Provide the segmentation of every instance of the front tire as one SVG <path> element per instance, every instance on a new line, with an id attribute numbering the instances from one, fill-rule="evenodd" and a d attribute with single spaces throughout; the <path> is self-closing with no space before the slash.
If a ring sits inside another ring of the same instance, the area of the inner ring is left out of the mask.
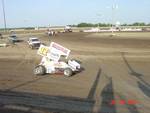
<path id="1" fill-rule="evenodd" d="M 35 67 L 34 72 L 35 75 L 44 75 L 46 72 L 46 70 L 44 66 L 40 65 L 39 65 Z"/>
<path id="2" fill-rule="evenodd" d="M 64 75 L 67 77 L 73 76 L 72 75 L 73 73 L 71 69 L 70 68 L 66 68 L 64 71 Z"/>

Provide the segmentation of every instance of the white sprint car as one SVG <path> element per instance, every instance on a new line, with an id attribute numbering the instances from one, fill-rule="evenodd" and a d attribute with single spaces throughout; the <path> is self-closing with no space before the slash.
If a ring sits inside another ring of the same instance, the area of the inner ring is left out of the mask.
<path id="1" fill-rule="evenodd" d="M 41 63 L 37 66 L 36 66 L 34 70 L 34 74 L 39 75 L 44 75 L 48 73 L 53 74 L 57 73 L 60 74 L 62 73 L 63 74 L 68 77 L 72 75 L 73 75 L 73 73 L 79 72 L 81 67 L 80 66 L 80 65 L 77 61 L 73 60 L 69 60 L 68 62 L 60 61 L 55 61 L 48 59 L 50 58 L 44 57 L 43 56 Z"/>
<path id="2" fill-rule="evenodd" d="M 44 46 L 40 46 L 39 51 L 38 49 L 38 54 L 43 56 L 42 60 L 41 61 L 34 69 L 34 74 L 37 75 L 44 75 L 49 73 L 50 74 L 60 73 L 63 74 L 68 77 L 72 76 L 74 73 L 79 72 L 81 71 L 81 67 L 79 62 L 75 60 L 71 60 L 65 61 L 68 57 L 68 56 L 70 52 L 70 50 L 59 45 L 59 44 L 52 42 L 50 47 L 49 48 L 45 46 L 44 48 Z M 44 54 L 43 52 L 44 50 Z M 64 59 L 65 57 L 65 60 Z"/>

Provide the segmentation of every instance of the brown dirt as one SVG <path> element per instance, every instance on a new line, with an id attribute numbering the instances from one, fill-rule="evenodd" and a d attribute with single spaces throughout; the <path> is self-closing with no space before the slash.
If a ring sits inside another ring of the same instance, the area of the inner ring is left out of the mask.
<path id="1" fill-rule="evenodd" d="M 20 43 L 12 47 L 10 46 L 6 48 L 0 48 L 0 103 L 3 105 L 1 108 L 5 108 L 4 106 L 11 105 L 21 106 L 26 106 L 30 108 L 30 112 L 35 111 L 32 109 L 40 109 L 48 111 L 65 112 L 91 112 L 114 113 L 148 113 L 150 108 L 149 104 L 150 96 L 150 69 L 149 71 L 150 63 L 150 37 L 145 39 L 135 38 L 125 38 L 124 35 L 122 40 L 120 34 L 119 39 L 117 36 L 111 37 L 108 35 L 98 35 L 87 33 L 67 33 L 65 34 L 59 34 L 55 37 L 50 37 L 50 40 L 61 44 L 72 50 L 70 57 L 80 60 L 84 69 L 82 72 L 75 75 L 71 77 L 67 78 L 60 75 L 53 75 L 37 76 L 33 75 L 33 70 L 34 66 L 38 63 L 41 57 L 36 54 L 36 50 L 32 50 L 27 46 L 26 42 Z M 127 105 L 129 104 L 121 105 L 119 104 L 119 100 L 125 100 L 127 101 L 132 99 L 138 101 L 138 104 L 134 105 Z M 47 36 L 43 34 L 44 35 L 38 35 L 43 42 L 48 45 L 50 41 Z M 108 105 L 114 98 L 117 102 L 117 104 L 113 106 Z M 21 39 L 27 40 L 27 37 L 22 36 Z"/>

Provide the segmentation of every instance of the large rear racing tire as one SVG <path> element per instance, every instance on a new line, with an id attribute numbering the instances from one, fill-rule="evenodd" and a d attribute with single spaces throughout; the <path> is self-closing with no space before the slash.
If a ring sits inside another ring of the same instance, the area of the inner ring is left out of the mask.
<path id="1" fill-rule="evenodd" d="M 66 68 L 64 71 L 64 76 L 69 77 L 73 75 L 73 71 L 69 68 Z"/>
<path id="2" fill-rule="evenodd" d="M 35 67 L 34 72 L 35 75 L 44 75 L 46 72 L 46 70 L 44 66 L 40 65 L 39 65 Z"/>

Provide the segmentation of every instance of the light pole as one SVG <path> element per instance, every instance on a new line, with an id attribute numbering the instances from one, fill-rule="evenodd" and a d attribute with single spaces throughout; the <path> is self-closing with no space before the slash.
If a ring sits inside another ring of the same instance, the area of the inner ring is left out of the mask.
<path id="1" fill-rule="evenodd" d="M 2 2 L 3 14 L 4 23 L 5 33 L 7 29 L 6 21 L 5 10 L 5 5 L 4 0 L 2 0 Z"/>
<path id="2" fill-rule="evenodd" d="M 111 30 L 112 28 L 112 35 L 114 35 L 114 24 L 115 18 L 114 20 L 115 16 L 115 11 L 117 8 L 116 0 L 113 1 L 112 10 L 112 25 Z"/>

